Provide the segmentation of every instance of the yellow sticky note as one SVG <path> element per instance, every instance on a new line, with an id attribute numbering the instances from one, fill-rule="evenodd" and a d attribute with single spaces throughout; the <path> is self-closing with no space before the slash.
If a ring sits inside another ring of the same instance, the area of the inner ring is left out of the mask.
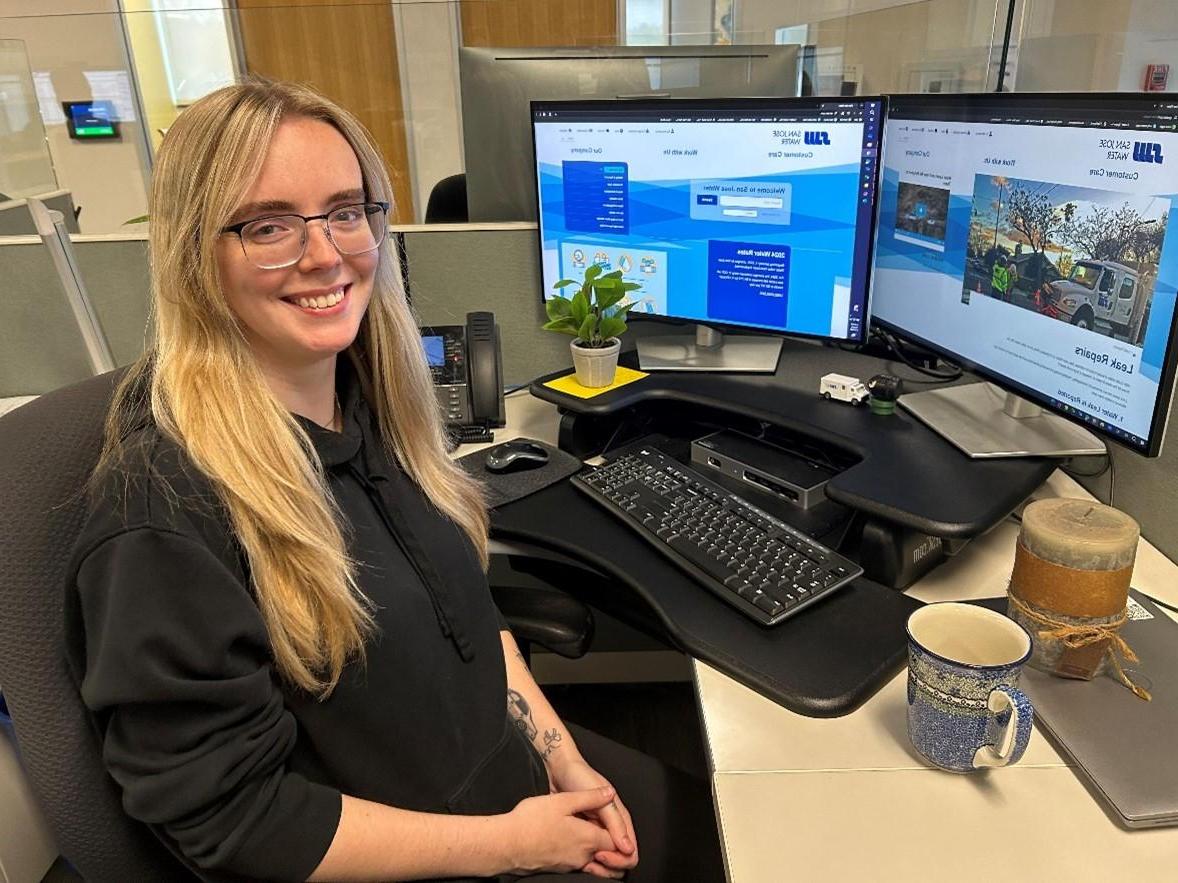
<path id="1" fill-rule="evenodd" d="M 590 398 L 647 377 L 647 373 L 621 366 L 617 366 L 614 380 L 609 386 L 594 388 L 586 387 L 577 382 L 575 374 L 571 373 L 556 379 L 546 382 L 545 386 L 562 393 L 585 399 Z"/>

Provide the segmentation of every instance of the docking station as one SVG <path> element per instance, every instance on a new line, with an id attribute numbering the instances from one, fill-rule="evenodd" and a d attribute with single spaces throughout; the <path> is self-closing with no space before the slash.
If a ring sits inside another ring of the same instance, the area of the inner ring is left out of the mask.
<path id="1" fill-rule="evenodd" d="M 728 430 L 723 430 L 693 441 L 691 445 L 691 464 L 706 471 L 711 470 L 776 496 L 801 509 L 811 509 L 826 499 L 824 489 L 826 482 L 836 474 L 835 470 L 813 462 L 763 440 Z"/>

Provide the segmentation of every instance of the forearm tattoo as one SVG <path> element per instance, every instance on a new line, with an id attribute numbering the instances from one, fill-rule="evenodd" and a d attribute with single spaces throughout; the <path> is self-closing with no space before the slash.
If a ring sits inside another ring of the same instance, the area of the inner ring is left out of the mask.
<path id="1" fill-rule="evenodd" d="M 561 746 L 562 736 L 558 729 L 553 728 L 545 731 L 543 736 L 545 748 L 540 752 L 542 758 L 546 760 Z"/>
<path id="2" fill-rule="evenodd" d="M 509 714 L 513 720 L 515 725 L 530 742 L 534 742 L 538 731 L 534 722 L 530 706 L 524 697 L 517 691 L 508 688 L 507 695 L 507 706 Z"/>

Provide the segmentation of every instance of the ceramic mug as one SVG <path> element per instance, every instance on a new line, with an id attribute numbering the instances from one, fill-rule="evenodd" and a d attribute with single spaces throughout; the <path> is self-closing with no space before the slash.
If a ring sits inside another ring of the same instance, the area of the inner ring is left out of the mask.
<path id="1" fill-rule="evenodd" d="M 1028 745 L 1034 712 L 1026 695 L 1016 688 L 1020 673 L 1032 650 L 1032 638 L 1021 625 L 990 609 L 962 603 L 945 602 L 930 604 L 914 612 L 908 619 L 909 667 L 907 710 L 909 737 L 915 749 L 932 764 L 946 770 L 962 772 L 1017 763 Z"/>

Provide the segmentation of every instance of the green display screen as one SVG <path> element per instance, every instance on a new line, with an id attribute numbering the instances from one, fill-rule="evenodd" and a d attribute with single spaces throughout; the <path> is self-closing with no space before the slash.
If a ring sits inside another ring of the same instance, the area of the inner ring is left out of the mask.
<path id="1" fill-rule="evenodd" d="M 78 137 L 111 136 L 115 134 L 114 126 L 108 125 L 99 126 L 88 126 L 76 127 L 75 131 Z"/>

